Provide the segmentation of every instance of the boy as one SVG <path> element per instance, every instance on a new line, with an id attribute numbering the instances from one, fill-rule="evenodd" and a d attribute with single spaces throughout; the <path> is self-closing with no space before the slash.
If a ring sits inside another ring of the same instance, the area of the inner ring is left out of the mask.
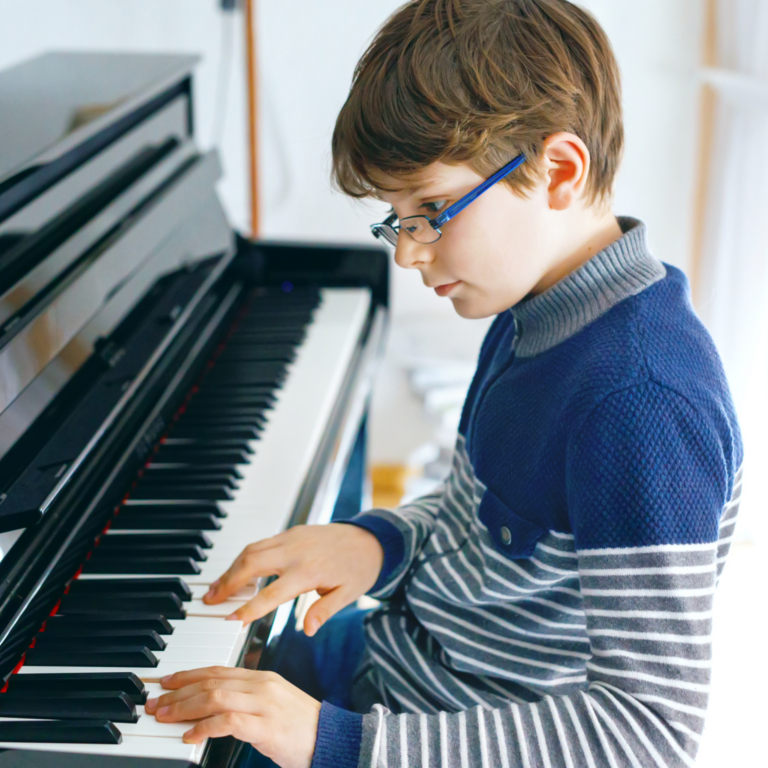
<path id="1" fill-rule="evenodd" d="M 248 547 L 206 599 L 218 603 L 254 576 L 279 576 L 236 616 L 250 621 L 311 588 L 323 595 L 307 613 L 306 636 L 367 591 L 384 603 L 361 624 L 340 614 L 313 641 L 318 675 L 332 678 L 315 700 L 276 674 L 214 669 L 183 673 L 164 682 L 175 691 L 148 705 L 163 720 L 205 718 L 188 734 L 191 741 L 232 732 L 283 766 L 680 766 L 693 764 L 703 726 L 710 678 L 712 601 L 738 508 L 742 454 L 738 427 L 719 358 L 690 305 L 685 276 L 650 255 L 643 223 L 611 214 L 611 193 L 623 143 L 618 70 L 608 40 L 594 18 L 565 0 L 412 0 L 386 23 L 361 61 L 333 136 L 334 170 L 341 189 L 354 196 L 375 195 L 392 205 L 392 215 L 373 231 L 396 245 L 396 263 L 415 270 L 465 318 L 498 315 L 486 338 L 462 417 L 451 474 L 433 494 L 393 511 L 372 510 L 345 524 L 298 528 Z"/>

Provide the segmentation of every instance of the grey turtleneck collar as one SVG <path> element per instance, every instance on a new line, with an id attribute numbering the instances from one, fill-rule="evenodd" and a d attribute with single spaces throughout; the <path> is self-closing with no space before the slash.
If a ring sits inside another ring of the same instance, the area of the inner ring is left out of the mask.
<path id="1" fill-rule="evenodd" d="M 624 299 L 639 293 L 665 276 L 666 270 L 663 264 L 651 254 L 648 247 L 646 225 L 639 220 L 627 217 L 617 217 L 618 222 L 624 234 L 616 241 L 598 253 L 587 262 L 547 290 L 514 306 L 511 311 L 517 323 L 518 333 L 515 349 L 516 357 L 532 357 L 553 347 L 569 338 Z"/>

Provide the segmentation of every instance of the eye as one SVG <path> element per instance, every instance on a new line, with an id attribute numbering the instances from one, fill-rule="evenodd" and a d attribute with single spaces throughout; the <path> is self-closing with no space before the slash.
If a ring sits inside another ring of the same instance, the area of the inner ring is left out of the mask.
<path id="1" fill-rule="evenodd" d="M 435 201 L 431 201 L 423 204 L 422 207 L 427 209 L 431 213 L 436 214 L 440 212 L 446 205 L 448 201 L 446 200 L 437 200 Z"/>

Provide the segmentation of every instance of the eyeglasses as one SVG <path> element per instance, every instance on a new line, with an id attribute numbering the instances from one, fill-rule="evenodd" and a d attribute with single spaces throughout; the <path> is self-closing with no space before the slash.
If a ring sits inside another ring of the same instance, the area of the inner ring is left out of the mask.
<path id="1" fill-rule="evenodd" d="M 435 243 L 442 235 L 441 227 L 459 213 L 488 189 L 507 176 L 525 161 L 525 156 L 521 154 L 448 208 L 436 217 L 432 219 L 424 215 L 413 216 L 404 218 L 397 224 L 397 214 L 393 213 L 383 222 L 371 225 L 371 231 L 375 237 L 384 240 L 393 246 L 397 245 L 399 232 L 404 231 L 417 242 L 424 244 Z"/>

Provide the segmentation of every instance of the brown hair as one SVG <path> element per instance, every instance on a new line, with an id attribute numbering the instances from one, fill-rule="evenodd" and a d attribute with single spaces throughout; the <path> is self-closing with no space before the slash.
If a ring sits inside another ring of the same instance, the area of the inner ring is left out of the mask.
<path id="1" fill-rule="evenodd" d="M 623 134 L 620 75 L 607 34 L 590 14 L 566 0 L 412 0 L 395 12 L 382 27 L 356 67 L 350 94 L 338 117 L 332 140 L 334 181 L 341 190 L 354 197 L 370 196 L 380 186 L 375 183 L 376 171 L 402 179 L 437 161 L 468 164 L 479 173 L 487 177 L 522 152 L 527 161 L 505 181 L 524 198 L 543 174 L 541 159 L 545 137 L 564 130 L 578 135 L 588 147 L 592 159 L 585 193 L 589 205 L 609 203 L 623 148 Z"/>

